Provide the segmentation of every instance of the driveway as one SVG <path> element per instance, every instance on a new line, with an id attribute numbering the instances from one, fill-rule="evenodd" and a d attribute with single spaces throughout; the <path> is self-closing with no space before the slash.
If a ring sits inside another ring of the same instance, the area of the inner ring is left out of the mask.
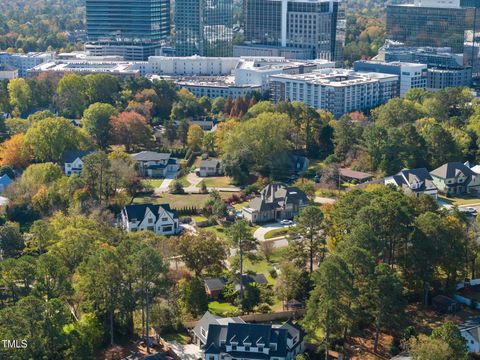
<path id="1" fill-rule="evenodd" d="M 199 346 L 192 344 L 188 344 L 184 345 L 179 343 L 176 341 L 172 341 L 167 343 L 171 351 L 173 351 L 180 359 L 185 360 L 197 360 L 203 358 L 203 353 Z"/>
<path id="2" fill-rule="evenodd" d="M 172 183 L 176 176 L 176 173 L 167 173 L 163 181 L 159 187 L 157 188 L 155 188 L 154 193 L 156 194 L 160 194 L 168 191 L 170 184 Z"/>
<path id="3" fill-rule="evenodd" d="M 279 248 L 288 246 L 288 242 L 285 236 L 281 236 L 276 238 L 270 239 L 265 239 L 265 235 L 270 231 L 275 229 L 279 229 L 288 227 L 288 225 L 283 225 L 279 222 L 275 222 L 277 223 L 272 223 L 266 224 L 262 226 L 256 230 L 255 231 L 253 235 L 255 239 L 256 239 L 260 242 L 272 242 L 275 248 Z"/>

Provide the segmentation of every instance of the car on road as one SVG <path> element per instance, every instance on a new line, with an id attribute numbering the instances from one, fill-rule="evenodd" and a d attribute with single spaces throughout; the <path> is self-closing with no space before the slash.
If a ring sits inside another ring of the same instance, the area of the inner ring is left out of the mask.
<path id="1" fill-rule="evenodd" d="M 285 220 L 281 220 L 280 223 L 283 225 L 293 225 L 293 221 L 292 220 L 284 219 Z"/>

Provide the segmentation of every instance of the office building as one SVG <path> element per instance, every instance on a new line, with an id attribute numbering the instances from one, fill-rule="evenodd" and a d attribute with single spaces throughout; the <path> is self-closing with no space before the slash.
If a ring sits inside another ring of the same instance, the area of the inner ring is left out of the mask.
<path id="1" fill-rule="evenodd" d="M 177 56 L 189 56 L 194 55 L 219 57 L 227 57 L 233 55 L 233 0 L 175 0 L 175 47 Z"/>
<path id="2" fill-rule="evenodd" d="M 3 80 L 8 80 L 13 79 L 18 77 L 18 69 L 15 68 L 9 65 L 0 65 L 0 81 Z"/>
<path id="3" fill-rule="evenodd" d="M 472 81 L 472 68 L 470 67 L 448 68 L 436 67 L 432 67 L 428 69 L 427 82 L 427 90 L 436 90 L 445 88 L 450 87 L 457 87 L 470 86 Z"/>
<path id="4" fill-rule="evenodd" d="M 237 54 L 245 55 L 247 51 L 252 52 L 257 48 L 261 51 L 268 51 L 268 49 L 276 49 L 280 51 L 284 49 L 298 49 L 300 55 L 304 58 L 334 60 L 336 59 L 337 34 L 337 21 L 339 4 L 338 0 L 312 0 L 245 0 L 244 4 L 245 26 L 245 50 L 240 46 L 236 47 Z"/>
<path id="5" fill-rule="evenodd" d="M 139 66 L 137 63 L 124 61 L 105 61 L 98 60 L 94 61 L 90 60 L 57 60 L 44 63 L 32 68 L 27 71 L 27 76 L 32 77 L 40 74 L 41 73 L 47 73 L 56 74 L 60 77 L 67 73 L 75 73 L 83 75 L 103 73 L 111 75 L 123 77 L 140 76 L 141 74 Z"/>
<path id="6" fill-rule="evenodd" d="M 0 52 L 0 65 L 7 65 L 19 70 L 18 71 L 18 76 L 23 77 L 27 76 L 27 70 L 28 70 L 42 63 L 53 60 L 55 54 L 51 53 L 35 52 L 31 52 L 26 54 L 14 53 Z"/>
<path id="7" fill-rule="evenodd" d="M 389 62 L 373 61 L 359 60 L 354 63 L 354 70 L 358 72 L 373 72 L 397 75 L 399 78 L 399 94 L 402 98 L 407 91 L 413 88 L 420 88 L 425 89 L 427 86 L 427 65 L 423 64 L 402 62 Z"/>
<path id="8" fill-rule="evenodd" d="M 87 39 L 86 50 L 95 56 L 106 56 L 110 55 L 121 56 L 129 60 L 144 60 L 155 54 L 155 49 L 159 48 L 162 42 L 166 41 L 170 34 L 170 0 L 86 0 L 86 13 Z"/>
<path id="9" fill-rule="evenodd" d="M 282 100 L 301 101 L 318 109 L 324 109 L 330 112 L 337 118 L 350 112 L 367 110 L 385 103 L 390 99 L 398 96 L 398 76 L 394 75 L 377 73 L 357 73 L 352 70 L 334 69 L 322 69 L 307 74 L 293 75 L 274 75 L 270 77 L 272 96 L 272 101 L 277 102 Z"/>

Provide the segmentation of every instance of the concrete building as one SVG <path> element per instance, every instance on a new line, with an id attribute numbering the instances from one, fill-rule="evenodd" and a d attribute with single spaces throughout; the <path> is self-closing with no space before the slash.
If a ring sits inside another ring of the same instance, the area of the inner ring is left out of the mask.
<path id="1" fill-rule="evenodd" d="M 175 57 L 155 56 L 149 57 L 148 62 L 139 64 L 142 74 L 151 74 L 177 76 L 223 76 L 230 75 L 240 61 L 240 58 L 210 57 L 206 57 L 195 55 L 194 56 L 180 57 Z"/>
<path id="2" fill-rule="evenodd" d="M 359 60 L 354 63 L 354 70 L 360 72 L 373 72 L 397 75 L 399 78 L 399 94 L 402 98 L 407 91 L 413 88 L 420 88 L 425 89 L 427 86 L 427 65 L 423 64 L 400 62 L 387 62 L 373 61 Z"/>
<path id="3" fill-rule="evenodd" d="M 256 45 L 258 50 L 265 51 L 269 48 L 273 51 L 291 51 L 295 49 L 302 53 L 301 58 L 334 60 L 336 56 L 337 36 L 337 24 L 339 4 L 338 0 L 245 0 L 244 5 L 245 27 L 245 44 L 248 48 L 244 51 L 254 51 Z M 242 51 L 242 47 L 236 47 L 236 51 Z M 258 53 L 259 56 L 267 53 Z M 285 54 L 276 53 L 280 56 Z"/>
<path id="4" fill-rule="evenodd" d="M 145 60 L 150 56 L 155 54 L 155 50 L 170 36 L 170 0 L 86 0 L 86 14 L 87 36 L 88 42 L 85 49 L 95 55 L 119 55 L 128 60 Z"/>
<path id="5" fill-rule="evenodd" d="M 175 0 L 175 48 L 177 56 L 189 56 L 193 55 L 210 56 L 218 56 L 227 57 L 233 55 L 233 0 Z"/>
<path id="6" fill-rule="evenodd" d="M 18 69 L 18 76 L 23 77 L 27 76 L 27 71 L 32 68 L 38 65 L 48 61 L 52 61 L 54 58 L 54 54 L 45 52 L 31 52 L 26 54 L 14 53 L 0 52 L 0 65 L 8 65 L 14 68 Z"/>
<path id="7" fill-rule="evenodd" d="M 87 74 L 104 73 L 117 76 L 140 76 L 140 70 L 138 64 L 133 62 L 121 61 L 103 61 L 81 60 L 56 60 L 49 62 L 43 63 L 28 70 L 27 73 L 28 76 L 35 76 L 41 73 L 47 72 L 62 75 L 67 72 L 71 72 L 81 74 Z"/>
<path id="8" fill-rule="evenodd" d="M 13 79 L 18 77 L 18 69 L 15 68 L 9 65 L 4 64 L 0 64 L 0 80 L 8 80 Z"/>
<path id="9" fill-rule="evenodd" d="M 193 79 L 178 80 L 174 82 L 178 87 L 185 88 L 193 94 L 198 97 L 206 96 L 210 98 L 222 97 L 225 98 L 231 98 L 244 97 L 256 92 L 262 93 L 262 85 L 237 85 L 232 81 L 227 81 L 228 79 L 207 80 L 203 81 L 192 78 Z"/>
<path id="10" fill-rule="evenodd" d="M 349 112 L 367 110 L 385 103 L 390 99 L 398 96 L 398 88 L 399 77 L 395 75 L 376 73 L 359 73 L 352 70 L 334 69 L 322 69 L 307 74 L 293 75 L 274 75 L 270 77 L 273 102 L 277 102 L 282 100 L 301 101 L 318 109 L 324 109 L 330 112 L 337 118 Z"/>
<path id="11" fill-rule="evenodd" d="M 455 87 L 470 86 L 472 81 L 472 67 L 445 68 L 437 67 L 433 67 L 428 69 L 427 83 L 427 90 L 436 90 L 445 88 L 450 87 Z"/>

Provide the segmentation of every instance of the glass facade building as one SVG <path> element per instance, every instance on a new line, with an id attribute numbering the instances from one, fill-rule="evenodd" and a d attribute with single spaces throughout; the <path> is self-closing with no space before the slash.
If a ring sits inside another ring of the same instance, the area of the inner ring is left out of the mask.
<path id="1" fill-rule="evenodd" d="M 190 56 L 194 55 L 214 57 L 228 57 L 233 55 L 233 0 L 175 0 L 175 7 L 174 15 L 175 23 L 175 47 L 177 56 Z"/>
<path id="2" fill-rule="evenodd" d="M 106 54 L 110 51 L 119 51 L 123 48 L 140 49 L 140 51 L 126 51 L 125 54 L 135 56 L 141 56 L 141 59 L 134 58 L 133 60 L 143 60 L 150 55 L 154 55 L 155 49 L 159 47 L 161 42 L 167 39 L 170 35 L 170 0 L 86 0 L 86 18 L 88 42 L 92 48 L 103 48 Z M 140 48 L 145 47 L 145 52 Z"/>
<path id="3" fill-rule="evenodd" d="M 245 22 L 245 40 L 247 44 L 256 44 L 306 49 L 311 50 L 311 57 L 330 60 L 336 60 L 336 46 L 342 44 L 337 39 L 337 21 L 339 5 L 338 1 L 300 0 L 245 0 L 244 6 Z"/>

